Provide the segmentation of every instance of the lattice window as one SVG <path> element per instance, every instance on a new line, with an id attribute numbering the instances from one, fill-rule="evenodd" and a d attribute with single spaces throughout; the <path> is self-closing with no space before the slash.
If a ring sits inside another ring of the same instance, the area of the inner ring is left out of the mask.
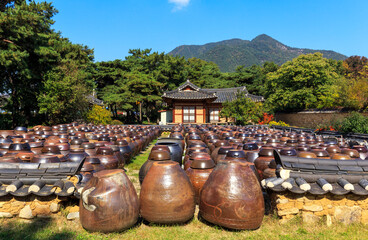
<path id="1" fill-rule="evenodd" d="M 195 122 L 195 107 L 193 106 L 184 106 L 183 109 L 183 122 L 186 123 L 191 123 Z"/>

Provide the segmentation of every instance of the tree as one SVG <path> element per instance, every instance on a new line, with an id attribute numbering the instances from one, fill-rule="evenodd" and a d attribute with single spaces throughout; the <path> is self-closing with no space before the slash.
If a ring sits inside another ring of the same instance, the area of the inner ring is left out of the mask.
<path id="1" fill-rule="evenodd" d="M 237 99 L 230 102 L 223 103 L 223 107 L 220 113 L 221 117 L 234 118 L 236 123 L 237 124 L 244 125 L 257 123 L 263 115 L 263 108 L 262 103 L 255 103 L 242 92 L 237 94 Z"/>
<path id="2" fill-rule="evenodd" d="M 67 123 L 77 119 L 83 119 L 85 114 L 88 110 L 89 106 L 89 101 L 88 96 L 91 95 L 94 85 L 92 80 L 91 71 L 93 56 L 93 51 L 84 46 L 70 43 L 67 39 L 56 37 L 54 44 L 54 48 L 60 55 L 57 66 L 55 67 L 46 74 L 44 78 L 43 87 L 38 97 L 38 104 L 40 108 L 40 114 L 45 113 L 51 124 Z"/>
<path id="3" fill-rule="evenodd" d="M 10 98 L 5 109 L 12 113 L 13 126 L 20 124 L 31 124 L 37 116 L 38 109 L 37 104 L 37 95 L 42 85 L 42 80 L 45 73 L 51 69 L 54 65 L 59 54 L 54 51 L 50 43 L 53 33 L 51 26 L 54 22 L 52 18 L 58 11 L 49 3 L 43 2 L 41 3 L 21 1 L 6 1 L 1 4 L 0 19 L 0 93 L 4 95 L 9 95 Z"/>
<path id="4" fill-rule="evenodd" d="M 316 53 L 314 54 L 302 55 L 282 65 L 277 71 L 269 73 L 266 80 L 265 89 L 266 103 L 274 110 L 297 110 L 315 108 L 323 108 L 334 107 L 338 103 L 340 90 L 339 85 L 335 82 L 342 77 L 337 74 L 337 68 L 338 64 L 334 64 L 334 62 L 323 57 L 321 53 Z"/>

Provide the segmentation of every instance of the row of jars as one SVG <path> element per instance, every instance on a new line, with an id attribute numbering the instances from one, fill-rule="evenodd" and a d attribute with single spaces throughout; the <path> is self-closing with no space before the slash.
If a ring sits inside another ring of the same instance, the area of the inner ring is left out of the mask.
<path id="1" fill-rule="evenodd" d="M 150 142 L 160 134 L 160 128 L 152 126 L 139 126 L 105 125 L 79 125 L 75 123 L 52 126 L 37 126 L 30 129 L 23 127 L 18 127 L 13 130 L 0 130 L 0 162 L 21 162 L 42 163 L 73 162 L 79 162 L 85 159 L 84 163 L 80 171 L 82 183 L 86 183 L 91 177 L 93 173 L 105 169 L 110 169 L 121 168 L 143 149 L 145 149 Z"/>

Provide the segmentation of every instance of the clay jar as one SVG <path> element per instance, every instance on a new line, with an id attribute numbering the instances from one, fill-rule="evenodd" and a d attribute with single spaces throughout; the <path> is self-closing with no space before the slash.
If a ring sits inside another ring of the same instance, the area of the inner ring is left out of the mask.
<path id="1" fill-rule="evenodd" d="M 212 159 L 216 159 L 218 154 L 219 149 L 224 146 L 229 146 L 229 144 L 227 140 L 219 140 L 221 141 L 217 141 L 214 145 L 216 147 L 212 150 L 211 151 L 211 157 Z"/>
<path id="2" fill-rule="evenodd" d="M 262 192 L 260 186 L 256 177 L 250 168 L 248 164 L 238 161 L 219 161 L 216 167 L 210 175 L 203 187 L 201 192 L 199 208 L 200 216 L 209 222 L 221 226 L 231 229 L 236 229 L 240 230 L 245 229 L 255 229 L 259 228 L 262 222 L 264 213 L 264 202 Z"/>
<path id="3" fill-rule="evenodd" d="M 217 165 L 217 163 L 220 159 L 221 160 L 225 159 L 226 155 L 229 151 L 233 149 L 233 147 L 231 146 L 222 146 L 224 147 L 220 147 L 217 153 L 217 157 L 214 159 L 213 159 Z"/>
<path id="4" fill-rule="evenodd" d="M 160 143 L 156 143 L 156 145 L 164 145 L 168 147 L 170 149 L 171 157 L 172 160 L 179 163 L 180 167 L 182 163 L 182 156 L 183 152 L 179 144 L 178 143 L 170 142 L 158 142 Z"/>
<path id="5" fill-rule="evenodd" d="M 196 159 L 210 158 L 211 159 L 210 155 L 209 154 L 205 152 L 206 153 L 200 152 L 194 152 L 190 154 L 188 159 L 185 163 L 184 166 L 184 170 L 186 170 L 191 166 L 192 162 Z"/>
<path id="6" fill-rule="evenodd" d="M 72 148 L 67 156 L 66 156 L 69 161 L 74 162 L 80 162 L 85 159 L 88 155 L 84 150 L 83 148 Z"/>
<path id="7" fill-rule="evenodd" d="M 200 192 L 203 186 L 207 180 L 215 165 L 214 161 L 211 159 L 209 155 L 207 157 L 203 156 L 204 157 L 194 159 L 191 164 L 190 167 L 186 170 L 186 174 L 187 174 L 191 182 L 195 192 L 195 200 L 196 204 L 199 204 L 199 200 Z"/>
<path id="8" fill-rule="evenodd" d="M 119 160 L 118 159 L 114 154 L 112 149 L 108 147 L 99 147 L 96 152 L 97 155 L 95 157 L 99 158 L 101 162 L 105 169 L 114 169 L 118 168 L 119 164 Z"/>
<path id="9" fill-rule="evenodd" d="M 146 176 L 142 184 L 140 195 L 141 216 L 149 222 L 163 224 L 167 224 L 184 223 L 193 218 L 195 209 L 194 191 L 190 181 L 184 170 L 180 168 L 179 164 L 175 162 L 154 162 Z"/>
<path id="10" fill-rule="evenodd" d="M 131 159 L 133 151 L 132 150 L 130 146 L 129 146 L 127 141 L 123 140 L 120 140 L 116 142 L 119 147 L 121 153 L 125 162 L 125 163 L 129 163 Z"/>
<path id="11" fill-rule="evenodd" d="M 207 152 L 206 148 L 200 147 L 198 148 L 190 148 L 186 150 L 186 155 L 184 157 L 184 169 L 185 171 L 188 167 L 187 164 L 188 166 L 187 162 L 190 158 L 193 153 L 207 153 Z M 190 166 L 191 162 L 189 165 Z"/>
<path id="12" fill-rule="evenodd" d="M 105 169 L 101 163 L 99 159 L 93 156 L 88 156 L 90 157 L 86 157 L 85 162 L 86 163 L 90 163 L 92 166 L 95 172 L 102 171 L 100 170 L 105 170 Z"/>
<path id="13" fill-rule="evenodd" d="M 171 161 L 171 159 L 169 151 L 165 150 L 155 150 L 151 151 L 147 161 L 142 165 L 139 171 L 139 179 L 141 185 L 146 175 L 154 162 L 159 161 Z"/>
<path id="14" fill-rule="evenodd" d="M 84 163 L 81 169 L 80 170 L 80 174 L 82 177 L 80 183 L 83 184 L 87 183 L 92 177 L 95 172 L 94 168 L 92 164 L 88 162 L 84 162 Z"/>
<path id="15" fill-rule="evenodd" d="M 273 151 L 274 149 L 271 147 L 262 147 L 259 152 L 259 157 L 256 159 L 255 159 L 254 163 L 261 179 L 264 179 L 263 172 L 264 170 L 268 168 L 269 164 L 274 158 Z"/>
<path id="16" fill-rule="evenodd" d="M 358 151 L 360 155 L 361 160 L 362 159 L 366 159 L 368 156 L 368 150 L 365 146 L 361 145 L 354 145 L 352 148 Z"/>
<path id="17" fill-rule="evenodd" d="M 139 200 L 135 188 L 126 175 L 123 170 L 117 169 L 112 170 L 105 170 L 95 173 L 91 179 L 87 183 L 82 192 L 79 205 L 80 209 L 80 220 L 83 227 L 89 231 L 108 232 L 114 232 L 121 231 L 133 226 L 137 222 L 139 215 Z"/>

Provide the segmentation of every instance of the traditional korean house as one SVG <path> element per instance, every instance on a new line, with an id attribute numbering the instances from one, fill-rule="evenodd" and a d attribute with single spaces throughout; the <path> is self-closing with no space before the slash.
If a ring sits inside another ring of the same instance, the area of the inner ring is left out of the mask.
<path id="1" fill-rule="evenodd" d="M 254 102 L 260 102 L 265 99 L 261 96 L 249 94 L 245 86 L 232 88 L 210 89 L 202 89 L 187 80 L 187 81 L 176 89 L 176 90 L 165 92 L 162 98 L 173 109 L 168 111 L 161 111 L 161 124 L 176 123 L 223 123 L 233 120 L 220 117 L 220 112 L 222 108 L 222 104 L 227 101 L 231 101 L 236 99 L 238 92 L 242 92 Z"/>

